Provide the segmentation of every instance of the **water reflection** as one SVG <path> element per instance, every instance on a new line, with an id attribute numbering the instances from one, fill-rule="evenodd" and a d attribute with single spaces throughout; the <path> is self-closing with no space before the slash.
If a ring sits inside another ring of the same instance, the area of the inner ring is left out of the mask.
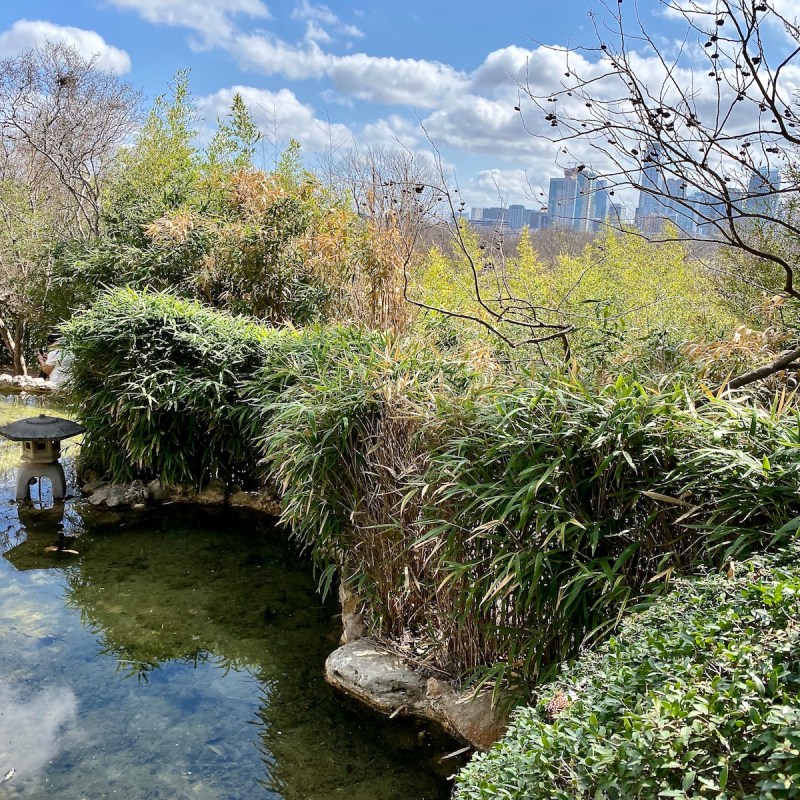
<path id="1" fill-rule="evenodd" d="M 29 781 L 49 763 L 59 756 L 65 741 L 75 729 L 78 709 L 77 698 L 69 685 L 46 687 L 32 694 L 4 680 L 0 680 L 0 706 L 3 718 L 2 727 L 14 733 L 13 737 L 3 737 L 0 741 L 0 765 L 12 765 L 15 772 L 14 779 L 17 783 Z"/>
<path id="2" fill-rule="evenodd" d="M 162 514 L 104 514 L 71 500 L 51 507 L 17 506 L 0 485 L 0 552 L 0 728 L 0 779 L 11 768 L 16 774 L 1 790 L 11 798 L 80 797 L 170 798 L 318 800 L 347 795 L 349 800 L 443 800 L 450 792 L 438 759 L 456 746 L 415 725 L 398 725 L 343 706 L 322 678 L 322 663 L 338 637 L 337 608 L 320 602 L 310 568 L 292 553 L 281 534 L 253 518 L 171 509 Z"/>

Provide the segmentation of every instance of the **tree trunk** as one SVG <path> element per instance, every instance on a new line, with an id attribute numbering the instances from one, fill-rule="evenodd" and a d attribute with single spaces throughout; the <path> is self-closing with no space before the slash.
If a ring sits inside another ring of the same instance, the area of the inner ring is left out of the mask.
<path id="1" fill-rule="evenodd" d="M 10 357 L 13 365 L 16 361 L 16 357 L 15 355 L 16 349 L 13 336 L 8 326 L 2 318 L 0 318 L 0 342 L 2 342 Z"/>
<path id="2" fill-rule="evenodd" d="M 21 321 L 17 321 L 15 325 L 14 336 L 13 366 L 14 370 L 14 375 L 27 375 L 27 367 L 24 355 L 24 349 L 25 323 Z"/>

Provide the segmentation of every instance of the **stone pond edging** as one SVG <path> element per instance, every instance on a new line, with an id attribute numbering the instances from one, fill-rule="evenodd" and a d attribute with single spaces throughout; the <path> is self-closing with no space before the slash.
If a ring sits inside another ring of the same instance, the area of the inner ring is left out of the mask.
<path id="1" fill-rule="evenodd" d="M 236 486 L 230 487 L 220 481 L 212 480 L 200 490 L 185 484 L 163 484 L 158 478 L 146 483 L 138 480 L 128 484 L 114 484 L 101 480 L 88 481 L 81 488 L 81 493 L 88 495 L 89 504 L 112 509 L 141 508 L 150 503 L 162 504 L 177 503 L 195 504 L 209 506 L 229 505 L 241 508 L 249 508 L 273 516 L 280 516 L 280 503 L 266 492 L 247 492 Z"/>
<path id="2" fill-rule="evenodd" d="M 491 691 L 476 694 L 459 692 L 449 682 L 432 677 L 427 677 L 411 668 L 400 656 L 387 649 L 370 636 L 346 643 L 333 652 L 325 662 L 325 677 L 328 682 L 343 693 L 359 701 L 374 710 L 392 717 L 402 714 L 424 718 L 439 724 L 453 736 L 480 750 L 486 750 L 503 735 L 509 719 L 492 704 Z"/>
<path id="3" fill-rule="evenodd" d="M 13 394 L 25 392 L 42 394 L 51 392 L 54 388 L 47 380 L 36 377 L 20 375 L 15 376 L 5 373 L 0 373 L 0 393 L 9 393 Z"/>
<path id="4" fill-rule="evenodd" d="M 340 585 L 339 599 L 342 610 L 342 645 L 330 654 L 325 664 L 325 678 L 334 688 L 377 712 L 393 717 L 401 714 L 426 719 L 440 725 L 451 735 L 478 750 L 486 750 L 504 734 L 509 716 L 501 712 L 492 702 L 491 692 L 462 693 L 447 681 L 425 675 L 414 669 L 401 657 L 367 635 L 367 628 L 359 598 Z M 210 506 L 226 505 L 250 509 L 274 516 L 280 516 L 280 504 L 268 492 L 245 492 L 237 486 L 229 487 L 219 481 L 211 481 L 199 491 L 189 485 L 165 485 L 156 479 L 148 483 L 137 481 L 127 484 L 113 484 L 100 480 L 89 481 L 80 488 L 90 504 L 111 509 L 144 508 L 149 504 L 183 503 Z"/>

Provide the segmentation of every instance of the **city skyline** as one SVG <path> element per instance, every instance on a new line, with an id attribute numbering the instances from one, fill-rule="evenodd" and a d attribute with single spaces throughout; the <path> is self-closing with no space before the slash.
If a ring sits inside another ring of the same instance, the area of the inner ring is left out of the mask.
<path id="1" fill-rule="evenodd" d="M 665 178 L 654 160 L 640 172 L 640 185 L 651 190 L 639 189 L 637 204 L 631 214 L 623 204 L 612 202 L 607 182 L 585 165 L 564 168 L 564 177 L 550 179 L 546 205 L 542 204 L 539 209 L 531 209 L 523 204 L 511 204 L 506 206 L 470 207 L 469 222 L 476 226 L 492 226 L 514 230 L 555 227 L 586 232 L 596 232 L 604 223 L 623 224 L 630 222 L 644 234 L 657 234 L 665 223 L 672 223 L 689 236 L 713 236 L 715 223 L 723 219 L 729 205 L 737 216 L 769 216 L 779 213 L 781 178 L 778 169 L 760 169 L 751 174 L 746 188 L 728 190 L 728 205 L 716 194 L 698 191 L 687 193 L 687 185 L 676 178 Z"/>

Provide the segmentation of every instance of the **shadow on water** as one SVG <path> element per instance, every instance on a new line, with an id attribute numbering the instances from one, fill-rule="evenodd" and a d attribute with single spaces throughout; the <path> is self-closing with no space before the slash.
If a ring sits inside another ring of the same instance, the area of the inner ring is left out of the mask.
<path id="1" fill-rule="evenodd" d="M 44 494 L 42 504 L 13 504 L 9 475 L 0 485 L 0 716 L 0 782 L 11 769 L 15 774 L 0 786 L 0 797 L 27 798 L 201 798 L 316 800 L 340 796 L 353 800 L 443 800 L 450 795 L 446 777 L 456 766 L 440 758 L 459 745 L 423 726 L 381 719 L 341 702 L 321 677 L 325 657 L 336 646 L 339 630 L 335 605 L 320 602 L 310 566 L 288 547 L 283 534 L 259 518 L 173 507 L 158 513 L 103 514 L 76 499 L 53 505 Z"/>

